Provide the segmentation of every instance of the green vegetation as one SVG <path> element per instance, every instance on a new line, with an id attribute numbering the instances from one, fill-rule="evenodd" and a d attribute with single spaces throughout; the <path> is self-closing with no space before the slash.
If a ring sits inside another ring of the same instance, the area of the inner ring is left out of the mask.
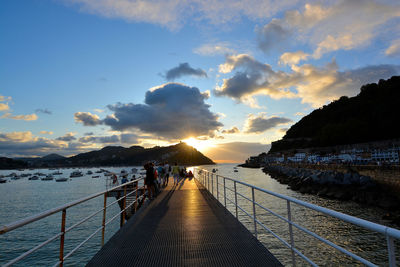
<path id="1" fill-rule="evenodd" d="M 375 83 L 362 86 L 360 92 L 357 96 L 351 98 L 343 96 L 339 99 L 312 112 L 303 118 L 289 129 L 284 137 L 280 140 L 272 143 L 271 152 L 276 152 L 286 150 L 292 150 L 300 148 L 323 147 L 367 142 L 398 138 L 400 137 L 399 117 L 400 97 L 400 76 L 394 76 L 387 80 L 380 80 L 378 84 Z"/>

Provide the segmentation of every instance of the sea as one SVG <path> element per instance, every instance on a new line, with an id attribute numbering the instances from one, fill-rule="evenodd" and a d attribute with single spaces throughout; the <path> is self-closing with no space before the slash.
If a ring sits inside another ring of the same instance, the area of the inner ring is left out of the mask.
<path id="1" fill-rule="evenodd" d="M 83 172 L 84 176 L 70 179 L 66 182 L 31 180 L 26 177 L 15 181 L 8 178 L 8 182 L 0 185 L 0 226 L 5 225 L 62 205 L 106 189 L 107 180 L 104 174 L 94 173 L 101 168 L 82 168 L 80 169 L 58 169 L 62 174 L 53 177 L 69 177 L 71 172 L 79 170 Z M 348 250 L 380 266 L 388 266 L 387 242 L 384 236 L 291 203 L 291 217 L 295 223 Z M 366 206 L 350 201 L 340 201 L 321 198 L 315 195 L 303 194 L 289 189 L 258 169 L 241 168 L 233 164 L 219 164 L 215 165 L 198 166 L 207 170 L 217 169 L 216 174 L 248 183 L 271 191 L 387 226 L 399 228 L 382 219 L 386 211 L 379 208 Z M 0 266 L 60 232 L 61 222 L 61 212 L 7 233 L 0 236 Z M 331 247 L 293 227 L 294 244 L 298 250 L 319 265 L 326 266 L 363 266 L 361 264 Z M 64 256 L 67 254 L 101 226 L 102 212 L 65 234 Z M 15 266 L 52 266 L 58 262 L 59 252 L 59 238 L 14 265 Z M 101 247 L 101 231 L 65 260 L 64 266 L 84 266 Z M 266 230 L 258 225 L 257 232 L 259 240 L 285 265 L 292 265 L 291 251 L 284 246 L 281 242 Z M 103 208 L 103 197 L 99 197 L 67 210 L 66 224 L 67 228 L 93 213 Z M 288 224 L 260 207 L 256 207 L 256 217 L 278 236 L 290 244 Z M 287 205 L 286 201 L 255 190 L 256 202 L 287 219 Z M 106 226 L 105 237 L 106 241 L 120 228 L 119 214 L 120 208 L 116 203 L 107 209 L 106 222 L 116 216 L 116 218 Z M 253 214 L 253 205 L 244 197 L 251 198 L 251 190 L 244 186 L 237 184 L 237 191 L 243 196 L 238 196 L 238 205 L 249 214 Z M 0 170 L 0 175 L 7 175 L 13 172 L 17 174 L 41 172 L 47 175 L 57 170 L 41 169 L 19 171 L 13 170 Z M 251 218 L 239 209 L 238 219 L 254 234 L 254 224 Z M 235 216 L 235 207 L 229 200 L 234 201 L 234 194 L 228 189 L 226 193 L 227 199 L 227 207 Z M 141 168 L 135 165 L 125 167 L 103 167 L 112 172 L 119 173 L 123 170 L 130 172 L 132 168 Z M 222 178 L 220 178 L 218 199 L 224 204 Z M 395 241 L 397 262 L 400 262 L 400 243 Z M 307 262 L 296 256 L 296 266 L 308 266 Z M 233 189 L 233 183 L 226 179 L 226 187 Z M 116 199 L 108 198 L 107 203 L 111 204 Z M 213 195 L 217 198 L 215 182 Z M 100 178 L 91 178 L 95 175 L 100 175 Z M 85 173 L 92 171 L 90 175 Z"/>

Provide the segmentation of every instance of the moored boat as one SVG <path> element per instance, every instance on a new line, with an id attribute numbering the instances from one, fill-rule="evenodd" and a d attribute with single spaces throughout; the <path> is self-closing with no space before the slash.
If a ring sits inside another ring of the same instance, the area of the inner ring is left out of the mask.
<path id="1" fill-rule="evenodd" d="M 83 173 L 80 171 L 75 171 L 70 174 L 70 178 L 79 177 L 83 176 Z"/>
<path id="2" fill-rule="evenodd" d="M 39 178 L 39 177 L 35 175 L 30 177 L 29 176 L 28 180 L 38 180 Z"/>
<path id="3" fill-rule="evenodd" d="M 8 181 L 6 179 L 0 178 L 0 183 L 6 183 Z"/>
<path id="4" fill-rule="evenodd" d="M 63 178 L 65 177 L 61 178 L 57 178 L 56 181 L 57 182 L 64 182 L 68 181 L 69 178 Z"/>
<path id="5" fill-rule="evenodd" d="M 88 170 L 86 174 L 89 175 L 93 174 L 93 172 L 89 170 L 89 172 Z"/>
<path id="6" fill-rule="evenodd" d="M 96 176 L 92 176 L 92 178 L 100 178 L 100 176 L 98 175 L 94 175 Z"/>
<path id="7" fill-rule="evenodd" d="M 51 175 L 47 175 L 47 176 L 40 179 L 43 181 L 49 181 L 54 179 L 55 178 Z"/>

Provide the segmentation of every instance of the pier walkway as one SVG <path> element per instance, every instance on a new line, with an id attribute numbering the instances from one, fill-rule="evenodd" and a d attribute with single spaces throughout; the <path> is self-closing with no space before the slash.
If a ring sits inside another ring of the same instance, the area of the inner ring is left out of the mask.
<path id="1" fill-rule="evenodd" d="M 278 260 L 228 211 L 205 189 L 194 179 L 190 180 L 187 179 L 178 186 L 171 186 L 172 182 L 170 178 L 170 185 L 154 200 L 146 207 L 139 210 L 104 246 L 90 261 L 86 266 L 234 266 L 282 266 Z"/>

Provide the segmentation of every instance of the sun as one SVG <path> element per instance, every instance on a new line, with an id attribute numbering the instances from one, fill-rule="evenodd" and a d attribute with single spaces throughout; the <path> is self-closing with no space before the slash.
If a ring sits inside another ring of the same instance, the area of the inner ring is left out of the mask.
<path id="1" fill-rule="evenodd" d="M 208 149 L 213 146 L 206 140 L 199 140 L 193 137 L 191 137 L 182 141 L 184 142 L 190 146 L 191 146 L 202 152 Z"/>

